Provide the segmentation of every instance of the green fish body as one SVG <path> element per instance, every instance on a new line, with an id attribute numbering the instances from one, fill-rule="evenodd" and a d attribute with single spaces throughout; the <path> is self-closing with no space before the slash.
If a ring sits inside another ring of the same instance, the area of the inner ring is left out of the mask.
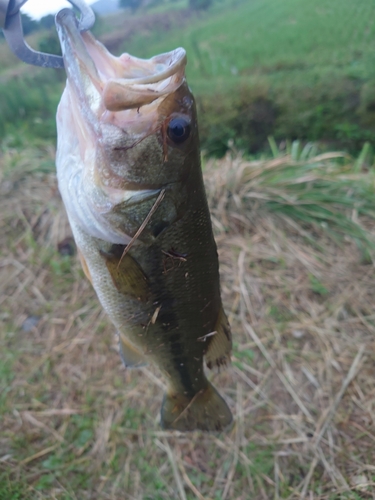
<path id="1" fill-rule="evenodd" d="M 126 366 L 140 366 L 151 360 L 161 371 L 168 386 L 161 412 L 161 424 L 165 429 L 219 431 L 229 425 L 233 417 L 226 403 L 207 379 L 204 370 L 204 361 L 209 368 L 225 366 L 230 362 L 231 334 L 229 325 L 221 303 L 218 260 L 201 172 L 198 130 L 195 103 L 185 79 L 186 55 L 182 48 L 144 61 L 125 54 L 116 59 L 88 33 L 79 34 L 74 16 L 65 9 L 56 17 L 68 79 L 57 114 L 58 134 L 57 170 L 59 185 L 85 274 L 90 280 L 102 305 L 118 332 L 121 356 Z"/>

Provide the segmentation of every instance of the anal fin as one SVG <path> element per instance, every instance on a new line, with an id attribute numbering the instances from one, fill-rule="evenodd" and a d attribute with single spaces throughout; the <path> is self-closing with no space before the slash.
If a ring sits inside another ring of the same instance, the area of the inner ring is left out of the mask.
<path id="1" fill-rule="evenodd" d="M 208 347 L 205 353 L 205 361 L 208 368 L 210 369 L 223 366 L 230 364 L 230 356 L 232 348 L 232 339 L 230 326 L 226 315 L 222 307 L 221 307 L 215 327 L 215 334 L 208 338 L 207 337 Z"/>
<path id="2" fill-rule="evenodd" d="M 120 355 L 123 362 L 126 367 L 131 368 L 139 367 L 143 366 L 147 364 L 146 360 L 143 354 L 138 351 L 124 336 L 123 334 L 119 333 L 119 341 Z"/>

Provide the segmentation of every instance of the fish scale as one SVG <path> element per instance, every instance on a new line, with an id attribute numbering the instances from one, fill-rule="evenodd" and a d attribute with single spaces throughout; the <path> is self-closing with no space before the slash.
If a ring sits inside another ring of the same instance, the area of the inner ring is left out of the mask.
<path id="1" fill-rule="evenodd" d="M 127 367 L 137 367 L 151 361 L 159 368 L 168 385 L 161 411 L 161 424 L 164 428 L 185 431 L 199 429 L 209 431 L 222 430 L 232 422 L 232 415 L 226 403 L 206 377 L 204 363 L 210 368 L 224 366 L 230 362 L 231 342 L 230 328 L 221 302 L 218 259 L 200 165 L 199 141 L 195 103 L 185 78 L 186 53 L 182 48 L 147 60 L 134 58 L 127 54 L 116 58 L 88 33 L 80 33 L 74 15 L 69 11 L 61 11 L 57 17 L 57 26 L 61 42 L 68 82 L 59 106 L 57 118 L 58 134 L 57 169 L 59 188 L 65 205 L 84 271 L 96 291 L 99 300 L 118 333 L 121 358 Z"/>

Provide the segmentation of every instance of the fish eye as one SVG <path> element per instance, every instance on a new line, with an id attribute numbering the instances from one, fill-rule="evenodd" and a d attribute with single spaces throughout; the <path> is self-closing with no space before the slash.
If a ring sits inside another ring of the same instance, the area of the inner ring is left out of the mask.
<path id="1" fill-rule="evenodd" d="M 186 119 L 180 117 L 178 118 L 174 118 L 169 121 L 167 132 L 168 136 L 173 142 L 177 143 L 181 143 L 185 141 L 189 137 L 191 129 L 190 124 Z"/>

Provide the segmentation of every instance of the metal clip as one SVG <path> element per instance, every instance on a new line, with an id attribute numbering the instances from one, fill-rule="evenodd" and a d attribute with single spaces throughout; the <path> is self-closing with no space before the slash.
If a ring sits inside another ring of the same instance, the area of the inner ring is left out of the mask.
<path id="1" fill-rule="evenodd" d="M 33 50 L 24 40 L 23 33 L 20 9 L 27 0 L 0 0 L 0 26 L 3 30 L 5 38 L 12 52 L 21 60 L 29 64 L 43 67 L 60 68 L 64 68 L 64 63 L 62 57 Z M 80 11 L 81 15 L 78 26 L 80 31 L 87 31 L 92 27 L 95 21 L 95 15 L 91 8 L 82 0 L 67 0 Z"/>

